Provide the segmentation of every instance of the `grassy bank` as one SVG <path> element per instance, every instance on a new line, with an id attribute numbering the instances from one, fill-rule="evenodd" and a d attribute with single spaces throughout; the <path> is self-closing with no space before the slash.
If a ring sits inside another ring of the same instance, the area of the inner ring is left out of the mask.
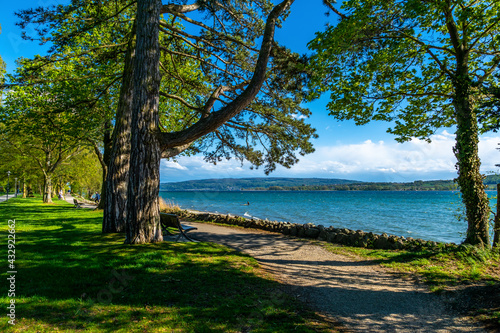
<path id="1" fill-rule="evenodd" d="M 0 301 L 3 312 L 0 331 L 33 332 L 77 332 L 82 331 L 105 332 L 238 332 L 242 331 L 263 332 L 332 332 L 330 326 L 280 290 L 280 285 L 262 272 L 255 260 L 225 247 L 209 243 L 164 243 L 128 246 L 123 244 L 124 236 L 115 234 L 101 235 L 102 212 L 74 208 L 66 202 L 58 201 L 50 205 L 42 205 L 39 198 L 22 199 L 18 198 L 0 204 L 3 268 L 1 275 L 3 290 Z M 8 297 L 7 292 L 10 287 L 8 283 L 7 240 L 9 220 L 15 220 L 15 297 Z M 15 325 L 9 325 L 6 308 L 11 300 L 15 299 Z"/>

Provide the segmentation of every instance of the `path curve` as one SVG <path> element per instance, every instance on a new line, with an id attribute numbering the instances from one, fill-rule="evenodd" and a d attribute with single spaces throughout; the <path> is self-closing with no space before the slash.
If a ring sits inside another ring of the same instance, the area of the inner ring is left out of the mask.
<path id="1" fill-rule="evenodd" d="M 220 243 L 248 254 L 255 258 L 269 272 L 276 276 L 278 281 L 290 287 L 294 294 L 320 312 L 340 322 L 351 332 L 485 332 L 482 328 L 462 317 L 447 310 L 445 304 L 438 295 L 430 293 L 426 287 L 389 273 L 377 264 L 369 261 L 357 260 L 329 252 L 320 246 L 314 245 L 307 241 L 268 232 L 238 228 L 226 227 L 205 223 L 182 222 L 199 228 L 189 234 L 202 241 Z"/>

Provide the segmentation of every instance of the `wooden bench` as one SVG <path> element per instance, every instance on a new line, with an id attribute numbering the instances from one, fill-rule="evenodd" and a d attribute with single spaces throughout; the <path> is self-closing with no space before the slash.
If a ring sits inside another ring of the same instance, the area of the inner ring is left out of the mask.
<path id="1" fill-rule="evenodd" d="M 163 233 L 168 235 L 173 236 L 177 235 L 176 241 L 183 237 L 189 241 L 197 242 L 186 234 L 186 233 L 193 230 L 197 230 L 198 228 L 186 225 L 180 223 L 180 220 L 178 216 L 174 214 L 160 213 L 160 220 Z M 173 229 L 177 229 L 178 233 L 173 232 L 168 228 Z"/>
<path id="2" fill-rule="evenodd" d="M 81 204 L 83 203 L 78 202 L 77 199 L 73 199 L 74 204 L 74 208 L 81 208 Z"/>

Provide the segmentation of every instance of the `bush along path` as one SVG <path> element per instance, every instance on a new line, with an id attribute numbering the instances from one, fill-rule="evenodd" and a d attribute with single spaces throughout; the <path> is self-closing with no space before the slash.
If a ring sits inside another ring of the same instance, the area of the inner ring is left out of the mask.
<path id="1" fill-rule="evenodd" d="M 242 251 L 257 259 L 259 263 L 279 281 L 286 286 L 290 293 L 332 319 L 338 321 L 350 331 L 357 332 L 485 332 L 481 325 L 472 321 L 450 308 L 441 296 L 430 292 L 426 286 L 418 283 L 414 280 L 390 273 L 375 260 L 353 259 L 345 255 L 334 253 L 307 240 L 280 235 L 263 231 L 221 226 L 207 223 L 191 223 L 199 229 L 190 235 L 202 241 L 219 243 Z"/>

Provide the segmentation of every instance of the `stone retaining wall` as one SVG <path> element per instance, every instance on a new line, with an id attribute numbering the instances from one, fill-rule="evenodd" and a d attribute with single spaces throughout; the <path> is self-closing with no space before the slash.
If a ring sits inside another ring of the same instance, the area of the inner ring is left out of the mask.
<path id="1" fill-rule="evenodd" d="M 423 240 L 385 234 L 377 234 L 370 232 L 366 232 L 359 230 L 355 231 L 344 228 L 325 227 L 322 225 L 316 225 L 311 223 L 303 224 L 255 219 L 251 219 L 238 216 L 183 210 L 174 212 L 182 218 L 232 225 L 263 230 L 280 233 L 286 235 L 319 240 L 342 245 L 375 249 L 407 250 L 414 251 L 418 251 L 424 249 L 434 250 L 455 247 L 454 243 L 449 244 Z"/>

